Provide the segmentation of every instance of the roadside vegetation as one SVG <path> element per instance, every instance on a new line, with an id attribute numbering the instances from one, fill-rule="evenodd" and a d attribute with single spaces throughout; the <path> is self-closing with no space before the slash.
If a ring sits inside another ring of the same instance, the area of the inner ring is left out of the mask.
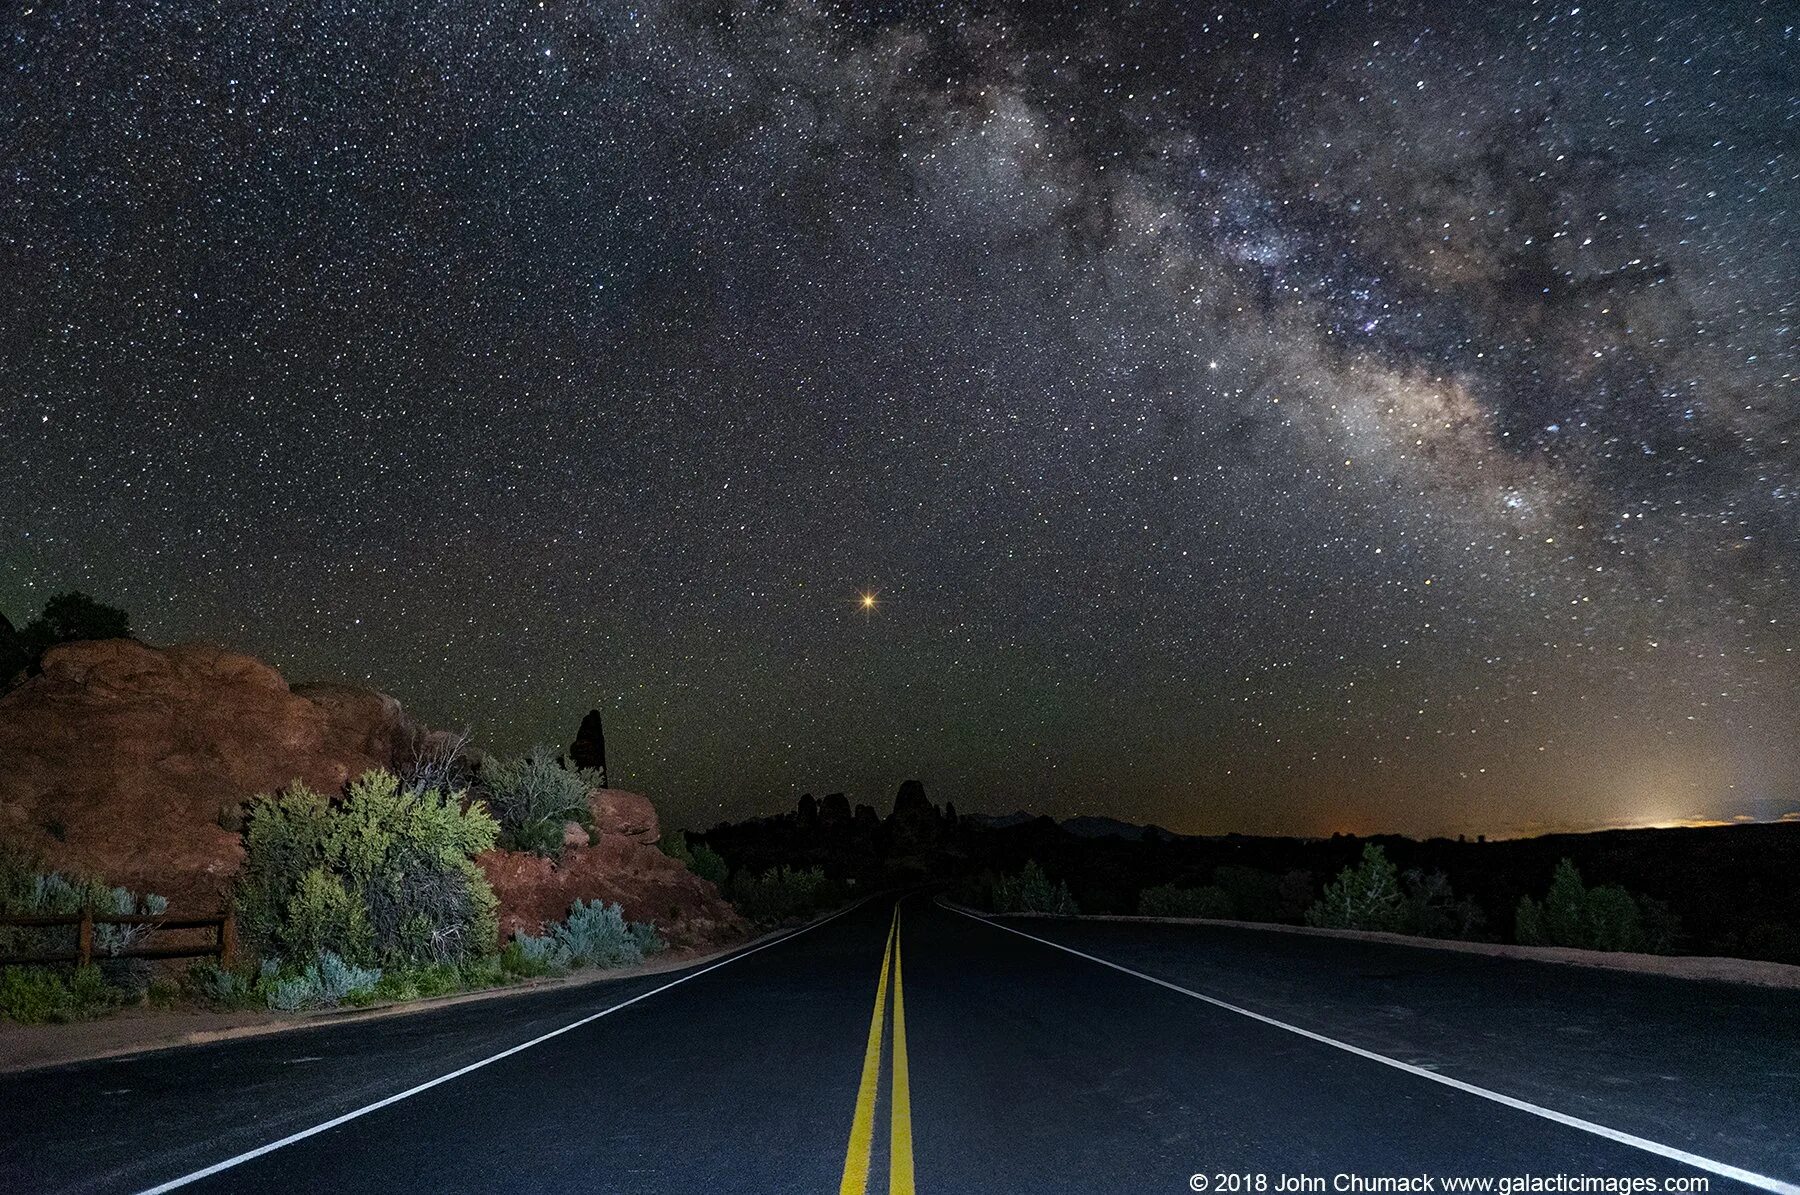
<path id="1" fill-rule="evenodd" d="M 1621 886 L 1586 887 L 1573 861 L 1565 857 L 1557 865 L 1547 894 L 1541 903 L 1529 897 L 1521 898 L 1515 913 L 1515 935 L 1520 944 L 1576 947 L 1595 950 L 1673 953 L 1680 932 L 1675 918 L 1663 902 L 1631 893 Z"/>
<path id="2" fill-rule="evenodd" d="M 1471 897 L 1457 895 L 1444 871 L 1396 868 L 1380 844 L 1367 843 L 1358 862 L 1344 868 L 1312 900 L 1310 874 L 1295 871 L 1279 878 L 1247 868 L 1223 866 L 1215 870 L 1215 883 L 1201 886 L 1159 885 L 1142 889 L 1136 910 L 1143 916 L 1303 923 L 1315 927 L 1387 932 L 1443 939 L 1497 940 L 1481 905 Z M 1571 859 L 1559 862 L 1545 898 L 1522 897 L 1515 910 L 1513 939 L 1517 944 L 1567 946 L 1598 950 L 1673 953 L 1679 941 L 1679 925 L 1665 904 L 1614 885 L 1587 888 Z"/>
<path id="3" fill-rule="evenodd" d="M 996 878 L 991 882 L 989 903 L 994 911 L 1004 913 L 1035 913 L 1069 916 L 1078 915 L 1079 909 L 1066 883 L 1059 881 L 1053 883 L 1036 860 L 1028 860 L 1018 874 Z"/>
<path id="4" fill-rule="evenodd" d="M 564 920 L 497 946 L 496 899 L 475 857 L 504 838 L 552 849 L 546 826 L 554 824 L 557 849 L 565 820 L 574 820 L 566 794 L 586 779 L 541 751 L 486 771 L 489 791 L 502 793 L 500 821 L 488 801 L 379 770 L 358 777 L 338 801 L 300 786 L 251 800 L 245 816 L 246 859 L 234 892 L 243 956 L 230 968 L 209 960 L 192 964 L 180 979 L 156 978 L 149 960 L 113 958 L 153 932 L 143 927 L 95 926 L 95 964 L 0 967 L 0 1017 L 22 1023 L 87 1019 L 130 1004 L 187 1002 L 216 1009 L 265 1009 L 292 1012 L 443 996 L 582 969 L 633 966 L 666 947 L 653 925 L 627 921 L 619 904 L 577 900 Z M 168 906 L 162 898 L 38 868 L 10 854 L 0 860 L 0 913 L 73 915 L 85 907 L 120 913 L 162 913 Z M 0 954 L 73 952 L 74 927 L 0 927 Z M 795 883 L 786 878 L 774 887 L 785 894 Z"/>
<path id="5" fill-rule="evenodd" d="M 659 844 L 664 853 L 683 864 L 691 873 L 714 884 L 729 903 L 748 921 L 761 926 L 773 926 L 798 919 L 809 918 L 843 903 L 849 896 L 849 885 L 830 878 L 822 867 L 778 865 L 759 871 L 748 867 L 733 868 L 706 842 L 693 840 L 684 830 L 666 833 Z"/>
<path id="6" fill-rule="evenodd" d="M 16 965 L 0 968 L 0 1018 L 26 1024 L 89 1019 L 150 996 L 153 980 L 151 964 L 146 960 L 117 957 L 143 941 L 149 931 L 139 926 L 95 925 L 92 964 L 78 968 L 62 965 Z M 45 869 L 27 855 L 10 851 L 0 854 L 0 914 L 35 916 L 78 914 L 85 906 L 103 914 L 157 914 L 167 910 L 165 898 Z M 35 927 L 0 927 L 0 955 L 38 955 L 75 953 L 77 928 L 73 926 Z"/>
<path id="7" fill-rule="evenodd" d="M 664 835 L 659 845 L 664 853 L 682 863 L 690 872 L 712 883 L 723 891 L 729 878 L 729 868 L 723 858 L 706 842 L 692 843 L 685 831 L 678 830 Z"/>
<path id="8" fill-rule="evenodd" d="M 498 825 L 498 846 L 557 857 L 563 849 L 565 826 L 572 821 L 591 832 L 594 826 L 587 800 L 587 793 L 604 785 L 600 772 L 567 766 L 552 747 L 538 745 L 522 757 L 506 761 L 489 756 L 478 768 L 478 793 Z"/>

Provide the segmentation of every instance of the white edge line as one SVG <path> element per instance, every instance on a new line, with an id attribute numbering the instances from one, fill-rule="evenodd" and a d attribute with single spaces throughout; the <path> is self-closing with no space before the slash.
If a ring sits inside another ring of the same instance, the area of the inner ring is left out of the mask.
<path id="1" fill-rule="evenodd" d="M 1800 1185 L 1770 1177 L 1541 1106 L 1414 1065 L 1276 1019 L 1076 949 L 940 902 L 940 906 L 988 925 L 1065 952 L 1253 1020 L 1466 1093 L 1594 1135 L 1780 1195 L 1800 1195 Z"/>
<path id="2" fill-rule="evenodd" d="M 138 1195 L 156 1195 L 185 1186 L 329 1130 L 453 1080 L 555 1038 L 643 1000 L 771 947 L 791 940 L 855 910 L 872 897 L 868 897 L 856 904 L 792 932 L 742 951 L 633 997 L 457 1069 L 305 1129 L 144 1190 Z"/>

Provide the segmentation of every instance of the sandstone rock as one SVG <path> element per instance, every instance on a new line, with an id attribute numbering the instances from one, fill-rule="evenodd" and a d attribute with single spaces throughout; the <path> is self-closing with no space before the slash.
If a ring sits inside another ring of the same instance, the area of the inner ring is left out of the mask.
<path id="1" fill-rule="evenodd" d="M 163 893 L 176 911 L 208 912 L 220 907 L 243 855 L 238 833 L 224 828 L 246 798 L 300 781 L 329 794 L 368 768 L 391 765 L 406 719 L 391 697 L 343 686 L 305 687 L 321 691 L 322 703 L 290 689 L 277 670 L 247 655 L 198 644 L 159 649 L 130 640 L 98 640 L 58 644 L 43 656 L 42 671 L 0 698 L 0 840 L 32 849 L 53 866 L 99 875 L 113 883 Z"/>
<path id="2" fill-rule="evenodd" d="M 572 847 L 584 847 L 590 845 L 591 839 L 587 830 L 578 822 L 572 820 L 564 823 L 562 844 L 565 849 Z"/>
<path id="3" fill-rule="evenodd" d="M 621 834 L 600 834 L 591 846 L 566 848 L 559 860 L 521 852 L 489 851 L 478 858 L 499 900 L 502 938 L 509 937 L 516 931 L 540 934 L 546 924 L 563 919 L 575 899 L 619 902 L 628 920 L 652 922 L 673 946 L 717 945 L 743 937 L 748 927 L 710 882 L 701 879 L 654 847 Z"/>
<path id="4" fill-rule="evenodd" d="M 643 796 L 623 790 L 607 788 L 595 790 L 589 794 L 588 800 L 597 836 L 622 835 L 645 844 L 652 844 L 660 840 L 660 827 L 654 806 Z"/>

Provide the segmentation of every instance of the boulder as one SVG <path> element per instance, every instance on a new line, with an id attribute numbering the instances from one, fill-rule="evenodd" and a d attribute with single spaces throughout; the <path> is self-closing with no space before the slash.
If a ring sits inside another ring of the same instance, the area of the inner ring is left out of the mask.
<path id="1" fill-rule="evenodd" d="M 589 794 L 588 801 L 596 836 L 612 834 L 621 835 L 646 844 L 654 844 L 660 840 L 659 821 L 653 805 L 645 796 L 623 790 L 607 788 L 595 790 Z"/>
<path id="2" fill-rule="evenodd" d="M 588 831 L 578 822 L 572 820 L 564 823 L 562 843 L 564 850 L 573 847 L 584 847 L 590 845 L 591 837 Z"/>
<path id="3" fill-rule="evenodd" d="M 39 672 L 0 698 L 0 840 L 35 851 L 51 866 L 103 877 L 110 882 L 166 895 L 176 911 L 210 912 L 220 907 L 244 853 L 235 826 L 237 808 L 246 798 L 298 782 L 334 794 L 352 777 L 371 768 L 392 766 L 411 725 L 392 697 L 348 686 L 304 686 L 293 690 L 275 669 L 249 656 L 198 643 L 159 649 L 128 639 L 73 641 L 50 648 Z"/>

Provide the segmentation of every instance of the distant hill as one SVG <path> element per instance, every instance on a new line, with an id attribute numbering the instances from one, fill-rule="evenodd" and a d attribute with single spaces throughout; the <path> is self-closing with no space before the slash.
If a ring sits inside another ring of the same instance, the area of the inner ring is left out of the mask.
<path id="1" fill-rule="evenodd" d="M 1173 833 L 1155 825 L 1142 825 L 1106 816 L 1084 815 L 1065 819 L 1058 824 L 1066 832 L 1079 838 L 1103 838 L 1112 837 L 1134 842 L 1148 840 L 1174 841 L 1189 837 Z M 1037 821 L 1040 816 L 1024 810 L 1018 810 L 1011 813 L 998 815 L 975 813 L 964 815 L 964 820 L 991 829 L 1004 829 Z"/>
<path id="2" fill-rule="evenodd" d="M 1000 815 L 979 813 L 970 813 L 962 815 L 962 820 L 992 829 L 1001 829 L 1024 824 L 1037 820 L 1038 816 L 1022 809 L 1009 813 Z"/>

